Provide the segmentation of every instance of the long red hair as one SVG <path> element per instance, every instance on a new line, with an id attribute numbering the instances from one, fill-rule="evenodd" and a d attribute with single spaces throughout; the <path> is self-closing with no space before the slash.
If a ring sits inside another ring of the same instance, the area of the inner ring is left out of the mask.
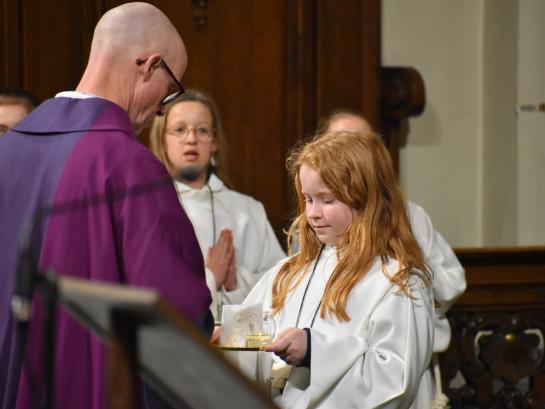
<path id="1" fill-rule="evenodd" d="M 400 190 L 388 151 L 377 135 L 346 132 L 326 132 L 311 142 L 295 150 L 288 158 L 287 165 L 294 182 L 298 203 L 298 215 L 294 220 L 288 232 L 288 244 L 295 236 L 300 246 L 300 251 L 288 259 L 280 269 L 273 282 L 272 295 L 273 312 L 280 310 L 284 305 L 287 295 L 299 284 L 318 254 L 322 245 L 307 221 L 305 214 L 305 203 L 299 176 L 300 165 L 306 164 L 319 174 L 323 182 L 338 200 L 357 210 L 354 220 L 337 246 L 338 262 L 324 290 L 320 312 L 322 319 L 327 314 L 332 314 L 342 321 L 350 320 L 345 308 L 349 293 L 365 275 L 379 256 L 384 263 L 389 259 L 397 259 L 401 268 L 391 276 L 384 272 L 392 282 L 399 286 L 400 291 L 408 295 L 409 278 L 414 275 L 419 276 L 428 287 L 431 283 L 431 277 L 420 248 L 413 236 L 404 199 Z"/>

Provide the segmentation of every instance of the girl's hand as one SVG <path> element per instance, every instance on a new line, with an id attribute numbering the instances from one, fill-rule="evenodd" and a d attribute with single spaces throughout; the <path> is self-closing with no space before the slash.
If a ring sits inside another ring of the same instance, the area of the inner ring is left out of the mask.
<path id="1" fill-rule="evenodd" d="M 232 291 L 236 289 L 237 287 L 236 264 L 235 263 L 236 256 L 235 258 L 235 252 L 233 249 L 233 255 L 231 263 L 228 269 L 224 283 L 224 288 L 228 291 Z"/>
<path id="2" fill-rule="evenodd" d="M 219 342 L 221 334 L 221 325 L 216 325 L 214 328 L 213 333 L 210 338 L 209 342 L 211 345 L 215 345 L 219 344 Z"/>
<path id="3" fill-rule="evenodd" d="M 274 341 L 264 349 L 267 352 L 273 352 L 288 364 L 293 366 L 297 366 L 301 364 L 305 357 L 307 349 L 307 337 L 306 333 L 303 329 L 295 328 L 288 328 L 280 333 Z"/>
<path id="4" fill-rule="evenodd" d="M 205 266 L 210 269 L 214 273 L 217 289 L 220 289 L 224 284 L 231 264 L 234 257 L 234 249 L 232 232 L 226 229 L 221 232 L 217 242 L 214 246 L 209 248 Z"/>

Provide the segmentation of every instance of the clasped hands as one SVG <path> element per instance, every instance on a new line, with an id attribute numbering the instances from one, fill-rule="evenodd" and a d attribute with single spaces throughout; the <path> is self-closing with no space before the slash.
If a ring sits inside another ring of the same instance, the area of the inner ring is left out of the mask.
<path id="1" fill-rule="evenodd" d="M 222 286 L 228 291 L 234 291 L 237 287 L 235 256 L 235 250 L 232 231 L 228 229 L 221 230 L 221 232 L 216 244 L 208 249 L 208 253 L 206 261 L 206 267 L 212 271 L 215 277 L 217 287 L 218 291 Z"/>

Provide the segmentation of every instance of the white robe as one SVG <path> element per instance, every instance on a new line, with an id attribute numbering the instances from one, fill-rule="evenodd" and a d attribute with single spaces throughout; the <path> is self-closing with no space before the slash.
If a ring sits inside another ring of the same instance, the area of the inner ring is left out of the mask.
<path id="1" fill-rule="evenodd" d="M 212 303 L 210 308 L 216 320 L 222 319 L 218 315 L 218 306 L 222 304 L 240 304 L 263 274 L 277 263 L 285 254 L 278 241 L 268 220 L 262 203 L 249 196 L 228 189 L 218 177 L 212 174 L 208 184 L 213 193 L 214 214 L 212 214 L 210 191 L 207 186 L 200 189 L 194 189 L 177 181 L 175 185 L 180 201 L 193 225 L 202 252 L 205 259 L 208 253 L 208 248 L 214 244 L 223 229 L 231 229 L 233 234 L 236 258 L 237 290 L 227 291 L 222 288 L 218 291 L 213 271 L 206 268 L 206 280 L 212 296 Z M 216 237 L 213 237 L 213 216 L 216 224 Z"/>
<path id="2" fill-rule="evenodd" d="M 451 337 L 451 329 L 446 314 L 448 310 L 466 289 L 465 271 L 449 244 L 434 228 L 430 218 L 423 208 L 409 200 L 407 208 L 414 236 L 422 250 L 428 264 L 433 274 L 432 286 L 435 299 L 440 306 L 435 310 L 434 335 L 434 344 L 433 353 L 443 352 L 448 348 Z M 431 366 L 423 376 L 418 397 L 413 404 L 419 409 L 429 409 L 436 394 L 436 384 L 433 374 L 433 369 Z"/>
<path id="3" fill-rule="evenodd" d="M 442 352 L 447 349 L 451 338 L 451 329 L 445 314 L 466 288 L 465 272 L 452 249 L 440 233 L 435 230 L 430 218 L 423 208 L 409 200 L 408 205 L 408 212 L 414 235 L 423 252 L 427 262 L 433 273 L 433 286 L 434 298 L 440 305 L 436 310 L 435 331 L 434 352 Z"/>
<path id="4" fill-rule="evenodd" d="M 311 368 L 293 368 L 282 394 L 274 399 L 284 408 L 409 408 L 417 392 L 422 375 L 429 364 L 433 346 L 433 320 L 434 313 L 431 290 L 424 288 L 419 280 L 415 279 L 411 289 L 412 300 L 402 293 L 396 294 L 398 288 L 389 281 L 382 271 L 382 263 L 378 259 L 367 274 L 352 290 L 347 301 L 346 310 L 351 319 L 347 322 L 340 322 L 334 317 L 321 318 L 319 312 L 311 329 Z M 303 306 L 301 302 L 311 274 L 309 270 L 298 287 L 288 295 L 284 307 L 275 317 L 277 333 L 294 325 L 301 307 L 300 328 L 310 326 L 327 281 L 336 264 L 337 260 L 334 247 L 326 247 L 317 265 L 316 272 L 309 285 Z M 230 359 L 238 363 L 243 372 L 266 386 L 272 364 L 275 357 L 270 353 L 239 352 Z M 245 300 L 245 305 L 263 301 L 264 309 L 271 308 L 272 284 L 279 265 L 262 278 Z M 397 271 L 398 261 L 390 261 L 385 268 L 391 273 Z"/>

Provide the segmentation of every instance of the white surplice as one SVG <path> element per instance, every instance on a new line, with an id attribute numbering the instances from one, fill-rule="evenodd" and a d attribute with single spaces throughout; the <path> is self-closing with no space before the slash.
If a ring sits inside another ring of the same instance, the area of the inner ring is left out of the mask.
<path id="1" fill-rule="evenodd" d="M 442 352 L 447 349 L 451 338 L 451 329 L 445 314 L 448 310 L 466 289 L 465 271 L 448 243 L 434 227 L 429 216 L 421 206 L 409 201 L 407 208 L 414 235 L 423 252 L 427 262 L 433 273 L 433 289 L 434 297 L 439 306 L 436 310 L 435 331 L 434 352 Z"/>
<path id="2" fill-rule="evenodd" d="M 311 327 L 311 368 L 293 368 L 281 395 L 276 396 L 275 401 L 285 408 L 410 408 L 418 390 L 421 378 L 429 364 L 433 346 L 433 327 L 434 313 L 431 290 L 423 287 L 421 281 L 415 277 L 410 288 L 412 299 L 399 292 L 399 288 L 391 283 L 383 272 L 383 267 L 392 275 L 398 270 L 398 262 L 392 259 L 385 265 L 378 259 L 362 280 L 352 290 L 347 301 L 346 310 L 351 319 L 345 323 L 328 316 L 322 319 L 317 311 L 326 283 L 337 262 L 336 247 L 326 247 L 319 260 L 313 278 L 309 281 L 313 265 L 309 269 L 301 283 L 288 295 L 283 309 L 274 316 L 278 333 L 286 328 L 294 327 L 300 310 L 300 328 Z M 266 385 L 273 361 L 279 359 L 270 353 L 239 352 L 233 359 L 247 375 Z M 272 284 L 279 265 L 265 275 L 246 298 L 245 304 L 263 302 L 264 309 L 271 309 Z M 302 302 L 308 284 L 308 291 Z"/>
<path id="3" fill-rule="evenodd" d="M 413 233 L 420 247 L 433 274 L 432 282 L 434 297 L 438 305 L 435 311 L 434 353 L 444 352 L 448 348 L 451 338 L 451 329 L 446 314 L 448 310 L 463 293 L 466 288 L 465 271 L 448 243 L 434 227 L 429 216 L 421 206 L 409 201 L 407 207 Z M 432 402 L 436 394 L 436 384 L 433 374 L 433 370 L 431 366 L 423 377 L 418 397 L 414 404 L 419 409 L 428 409 L 432 407 Z"/>
<path id="4" fill-rule="evenodd" d="M 215 243 L 223 229 L 231 229 L 233 234 L 236 258 L 237 290 L 227 291 L 222 288 L 218 290 L 213 272 L 206 268 L 206 280 L 212 296 L 212 304 L 210 308 L 216 320 L 221 319 L 218 315 L 218 304 L 240 304 L 256 283 L 263 275 L 267 271 L 285 256 L 269 222 L 262 203 L 251 197 L 229 189 L 224 184 L 216 175 L 212 174 L 209 179 L 208 184 L 201 189 L 194 189 L 176 180 L 175 185 L 180 201 L 193 225 L 201 250 L 205 259 L 209 248 Z M 216 226 L 216 237 L 212 237 L 214 221 Z"/>

